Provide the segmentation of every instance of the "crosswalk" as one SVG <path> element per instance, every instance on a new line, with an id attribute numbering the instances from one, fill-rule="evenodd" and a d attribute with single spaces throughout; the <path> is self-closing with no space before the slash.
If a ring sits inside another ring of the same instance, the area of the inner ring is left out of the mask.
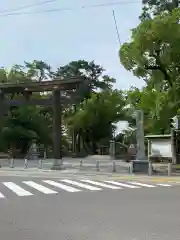
<path id="1" fill-rule="evenodd" d="M 174 185 L 166 183 L 153 184 L 134 181 L 124 181 L 126 182 L 109 180 L 102 181 L 83 179 L 79 180 L 65 179 L 54 179 L 52 180 L 48 180 L 22 181 L 18 183 L 10 182 L 0 182 L 0 198 L 7 198 L 6 194 L 3 192 L 7 192 L 4 190 L 7 189 L 16 196 L 22 197 L 35 195 L 39 193 L 45 195 L 54 195 L 59 194 L 63 192 L 74 193 L 89 191 L 91 192 L 96 191 L 102 191 L 106 189 L 116 190 L 129 189 L 151 188 L 164 187 L 171 187 Z"/>

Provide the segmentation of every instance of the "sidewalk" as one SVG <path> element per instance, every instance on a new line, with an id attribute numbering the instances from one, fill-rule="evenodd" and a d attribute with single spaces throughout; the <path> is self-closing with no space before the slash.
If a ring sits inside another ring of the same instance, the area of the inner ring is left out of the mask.
<path id="1" fill-rule="evenodd" d="M 88 177 L 92 177 L 98 179 L 104 179 L 106 178 L 114 180 L 135 180 L 142 181 L 157 182 L 161 183 L 174 182 L 179 182 L 180 184 L 180 176 L 170 176 L 172 177 L 164 176 L 149 176 L 140 174 L 134 175 L 136 174 L 118 173 L 108 173 L 104 172 L 88 171 L 81 171 L 74 169 L 70 169 L 59 171 L 61 170 L 53 170 L 43 169 L 31 168 L 27 169 L 21 168 L 0 168 L 0 177 L 3 176 L 12 176 L 25 177 L 52 178 L 59 178 L 70 177 L 77 178 Z"/>

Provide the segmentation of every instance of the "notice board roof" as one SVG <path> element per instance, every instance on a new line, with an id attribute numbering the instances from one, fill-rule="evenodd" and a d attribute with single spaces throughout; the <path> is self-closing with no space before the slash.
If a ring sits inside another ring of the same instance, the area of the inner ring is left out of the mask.
<path id="1" fill-rule="evenodd" d="M 167 139 L 171 137 L 171 135 L 170 134 L 167 134 L 163 135 L 146 135 L 145 138 L 152 139 L 152 138 L 157 139 Z"/>

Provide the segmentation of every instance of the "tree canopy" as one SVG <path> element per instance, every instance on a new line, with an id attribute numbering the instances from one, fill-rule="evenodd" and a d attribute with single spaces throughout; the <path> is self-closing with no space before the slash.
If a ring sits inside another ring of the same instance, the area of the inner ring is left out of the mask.
<path id="1" fill-rule="evenodd" d="M 153 17 L 158 15 L 162 13 L 162 12 L 166 12 L 170 13 L 174 10 L 172 9 L 178 8 L 180 4 L 179 0 L 142 0 L 143 7 L 141 17 L 140 15 L 140 20 L 143 21 L 147 19 L 152 19 Z"/>
<path id="2" fill-rule="evenodd" d="M 64 66 L 60 66 L 54 73 L 50 65 L 42 61 L 35 60 L 32 62 L 25 62 L 24 65 L 15 65 L 8 71 L 4 68 L 0 68 L 0 83 L 13 83 L 37 81 L 43 81 L 57 77 L 61 77 L 61 79 L 66 79 L 70 77 L 76 77 L 83 76 L 87 83 L 80 91 L 76 93 L 79 96 L 78 101 L 74 101 L 73 104 L 63 106 L 63 114 L 62 119 L 63 125 L 62 129 L 63 133 L 63 144 L 66 148 L 73 134 L 78 141 L 83 141 L 83 146 L 87 147 L 89 151 L 96 152 L 99 145 L 103 144 L 108 146 L 110 140 L 113 136 L 114 124 L 120 120 L 126 120 L 125 101 L 125 95 L 123 91 L 113 89 L 113 84 L 115 83 L 115 79 L 105 74 L 104 73 L 104 69 L 93 61 L 89 62 L 81 60 L 71 62 Z M 5 144 L 1 144 L 1 150 L 13 147 L 20 149 L 21 153 L 26 152 L 30 142 L 35 139 L 40 143 L 50 146 L 52 145 L 52 125 L 53 115 L 51 107 L 41 106 L 27 106 L 9 108 L 4 118 L 0 139 Z M 45 98 L 50 96 L 48 95 L 35 93 L 30 97 L 35 98 Z M 6 97 L 15 98 L 23 98 L 22 95 L 13 94 Z"/>
<path id="3" fill-rule="evenodd" d="M 145 86 L 141 89 L 133 88 L 127 92 L 127 100 L 134 109 L 139 108 L 144 110 L 145 116 L 145 130 L 149 133 L 155 133 L 170 132 L 169 119 L 179 113 L 180 105 L 180 50 L 179 46 L 180 34 L 180 16 L 179 1 L 175 0 L 174 1 L 158 0 L 142 0 L 143 6 L 142 13 L 140 17 L 141 21 L 137 27 L 131 30 L 131 39 L 129 42 L 125 42 L 121 47 L 119 52 L 121 64 L 129 71 L 130 71 L 137 77 L 145 82 Z"/>

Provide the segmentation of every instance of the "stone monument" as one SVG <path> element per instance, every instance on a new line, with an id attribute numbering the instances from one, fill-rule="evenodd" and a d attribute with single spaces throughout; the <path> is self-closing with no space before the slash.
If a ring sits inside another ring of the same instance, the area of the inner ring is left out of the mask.
<path id="1" fill-rule="evenodd" d="M 136 113 L 136 135 L 137 147 L 136 156 L 136 160 L 133 161 L 133 172 L 140 172 L 147 173 L 148 171 L 148 161 L 145 155 L 145 151 L 144 136 L 144 115 L 142 110 L 137 110 Z"/>
<path id="2" fill-rule="evenodd" d="M 136 113 L 136 131 L 137 147 L 137 151 L 136 160 L 140 160 L 142 161 L 146 159 L 145 154 L 144 136 L 144 118 L 143 114 L 144 115 L 142 110 L 137 110 Z"/>

